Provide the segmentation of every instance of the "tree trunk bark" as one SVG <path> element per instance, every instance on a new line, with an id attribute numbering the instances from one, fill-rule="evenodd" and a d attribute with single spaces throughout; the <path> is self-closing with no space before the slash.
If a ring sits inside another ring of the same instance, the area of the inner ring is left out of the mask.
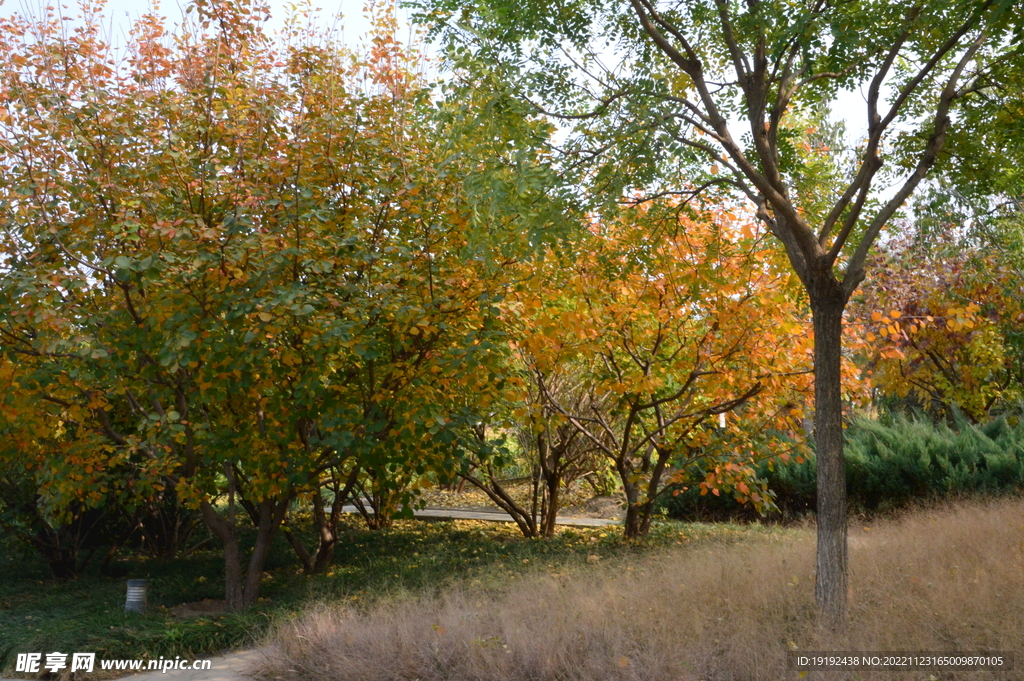
<path id="1" fill-rule="evenodd" d="M 242 555 L 236 524 L 233 520 L 225 520 L 210 502 L 203 502 L 200 507 L 204 520 L 209 528 L 223 544 L 225 557 L 225 600 L 229 611 L 243 610 L 257 602 L 264 567 L 269 554 L 274 533 L 282 523 L 290 498 L 279 501 L 264 501 L 260 503 L 256 515 L 257 535 L 255 545 L 244 573 Z"/>
<path id="2" fill-rule="evenodd" d="M 276 502 L 269 500 L 264 500 L 259 505 L 259 520 L 256 539 L 246 572 L 244 590 L 242 596 L 242 607 L 246 608 L 255 604 L 258 600 L 264 567 L 270 552 L 272 539 L 276 531 L 283 521 L 289 501 Z"/>
<path id="3" fill-rule="evenodd" d="M 634 483 L 630 482 L 628 478 L 628 472 L 625 474 L 621 468 L 619 471 L 623 486 L 623 491 L 626 497 L 627 504 L 626 509 L 626 515 L 624 521 L 624 538 L 628 540 L 636 539 L 641 536 L 642 525 L 641 521 L 642 517 L 642 509 L 639 503 L 639 491 Z"/>
<path id="4" fill-rule="evenodd" d="M 639 509 L 639 517 L 636 537 L 646 536 L 649 532 L 653 518 L 656 501 L 664 472 L 668 461 L 671 455 L 670 451 L 657 450 L 657 458 L 647 485 L 646 494 L 647 501 L 643 503 Z"/>
<path id="5" fill-rule="evenodd" d="M 846 298 L 836 290 L 811 295 L 814 334 L 815 409 L 814 432 L 817 466 L 817 568 L 815 593 L 821 625 L 833 629 L 845 623 L 847 609 L 847 535 L 845 470 L 843 446 L 841 376 L 842 318 Z"/>
<path id="6" fill-rule="evenodd" d="M 221 542 L 224 548 L 225 566 L 225 599 L 228 609 L 232 611 L 240 610 L 244 607 L 241 568 L 242 562 L 236 529 L 233 524 L 223 519 L 210 502 L 203 502 L 200 507 L 203 518 L 210 530 Z"/>
<path id="7" fill-rule="evenodd" d="M 556 523 L 560 502 L 560 495 L 561 479 L 557 472 L 550 472 L 545 475 L 547 491 L 547 502 L 542 523 L 541 536 L 548 538 L 553 537 L 555 533 Z"/>
<path id="8" fill-rule="evenodd" d="M 330 514 L 326 513 L 322 490 L 318 489 L 313 497 L 314 517 L 318 530 L 319 539 L 314 563 L 311 567 L 312 573 L 318 574 L 326 571 L 333 561 L 334 549 L 337 537 L 337 518 L 347 495 L 335 495 Z"/>
<path id="9" fill-rule="evenodd" d="M 626 516 L 624 520 L 624 538 L 628 540 L 636 539 L 641 536 L 641 510 L 637 505 L 629 504 L 626 511 Z"/>

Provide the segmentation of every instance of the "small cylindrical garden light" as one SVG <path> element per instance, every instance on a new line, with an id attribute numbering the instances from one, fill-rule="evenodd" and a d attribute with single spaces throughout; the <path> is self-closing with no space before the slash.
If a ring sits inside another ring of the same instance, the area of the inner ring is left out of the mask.
<path id="1" fill-rule="evenodd" d="M 146 604 L 147 584 L 147 580 L 143 579 L 129 579 L 127 582 L 127 596 L 125 606 L 125 611 L 140 613 L 144 612 Z"/>

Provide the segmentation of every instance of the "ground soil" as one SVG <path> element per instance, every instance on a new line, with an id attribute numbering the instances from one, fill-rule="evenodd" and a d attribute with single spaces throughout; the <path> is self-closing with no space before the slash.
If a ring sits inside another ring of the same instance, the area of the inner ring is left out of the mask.
<path id="1" fill-rule="evenodd" d="M 622 519 L 625 514 L 622 498 L 616 497 L 590 497 L 585 486 L 578 483 L 565 493 L 559 515 L 566 517 Z M 468 487 L 461 493 L 439 489 L 426 491 L 421 497 L 427 508 L 446 508 L 482 512 L 492 512 L 500 510 L 484 493 L 475 488 Z M 529 483 L 512 483 L 508 488 L 513 497 L 524 506 L 528 504 Z"/>
<path id="2" fill-rule="evenodd" d="M 174 616 L 182 618 L 189 618 L 225 614 L 228 610 L 226 601 L 220 600 L 204 599 L 204 600 L 181 604 L 168 609 Z"/>

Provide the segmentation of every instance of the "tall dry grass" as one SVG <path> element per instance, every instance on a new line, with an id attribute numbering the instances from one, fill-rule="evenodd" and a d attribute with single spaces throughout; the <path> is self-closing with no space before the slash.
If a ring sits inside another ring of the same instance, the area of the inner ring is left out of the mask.
<path id="1" fill-rule="evenodd" d="M 449 681 L 773 680 L 797 678 L 797 673 L 786 669 L 786 650 L 795 644 L 800 650 L 1011 651 L 1018 656 L 1016 672 L 877 672 L 853 674 L 852 679 L 1022 679 L 1024 671 L 1024 500 L 1007 500 L 918 513 L 867 528 L 851 527 L 851 619 L 844 640 L 820 639 L 813 619 L 814 531 L 800 532 L 788 539 L 737 544 L 691 545 L 659 558 L 583 569 L 560 577 L 539 575 L 496 592 L 478 592 L 466 585 L 439 596 L 378 604 L 367 611 L 322 607 L 279 629 L 255 673 L 258 678 L 309 681 Z M 820 674 L 819 678 L 839 679 L 835 674 Z"/>

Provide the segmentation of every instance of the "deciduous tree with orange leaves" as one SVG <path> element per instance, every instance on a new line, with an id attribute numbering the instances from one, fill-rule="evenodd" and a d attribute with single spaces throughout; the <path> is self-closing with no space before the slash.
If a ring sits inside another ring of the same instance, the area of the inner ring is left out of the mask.
<path id="1" fill-rule="evenodd" d="M 519 411 L 547 415 L 532 422 L 539 431 L 566 423 L 613 463 L 627 498 L 626 537 L 639 537 L 649 530 L 656 499 L 672 484 L 699 485 L 704 493 L 729 493 L 760 508 L 771 508 L 771 495 L 763 481 L 754 479 L 752 463 L 761 457 L 784 452 L 799 438 L 801 408 L 811 387 L 811 333 L 806 322 L 805 305 L 791 277 L 765 242 L 766 232 L 725 209 L 692 212 L 671 201 L 640 202 L 609 222 L 595 221 L 564 258 L 550 257 L 534 276 L 541 286 L 524 285 L 509 304 L 521 319 L 515 330 L 517 347 L 538 390 L 537 403 Z M 580 384 L 575 399 L 554 388 L 568 377 Z"/>

